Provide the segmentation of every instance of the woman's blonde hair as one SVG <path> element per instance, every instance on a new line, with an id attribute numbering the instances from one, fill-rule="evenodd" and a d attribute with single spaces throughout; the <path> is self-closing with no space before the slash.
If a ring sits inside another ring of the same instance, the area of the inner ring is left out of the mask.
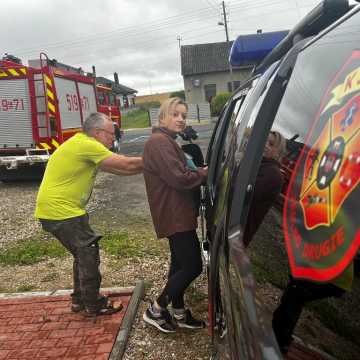
<path id="1" fill-rule="evenodd" d="M 178 105 L 184 105 L 188 111 L 188 106 L 184 100 L 178 97 L 172 97 L 163 102 L 161 106 L 159 111 L 158 122 L 158 126 L 160 126 L 164 119 L 165 119 L 170 116 L 170 112 Z"/>
<path id="2" fill-rule="evenodd" d="M 274 154 L 274 159 L 279 161 L 285 156 L 286 152 L 286 141 L 282 134 L 277 131 L 270 131 L 270 134 L 274 136 L 275 142 L 274 140 L 274 145 L 277 150 L 277 152 L 275 156 Z"/>

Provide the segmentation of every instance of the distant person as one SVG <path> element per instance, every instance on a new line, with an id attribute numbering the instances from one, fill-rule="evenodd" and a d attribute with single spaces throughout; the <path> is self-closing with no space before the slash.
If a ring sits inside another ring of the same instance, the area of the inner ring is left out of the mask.
<path id="1" fill-rule="evenodd" d="M 175 139 L 177 135 L 185 129 L 188 108 L 185 102 L 179 98 L 170 98 L 165 101 L 160 108 L 159 117 L 159 126 L 153 128 L 152 134 L 144 147 L 144 175 L 149 205 L 156 233 L 158 238 L 168 238 L 170 249 L 171 259 L 167 282 L 160 295 L 156 298 L 143 315 L 144 321 L 165 333 L 176 332 L 176 326 L 199 330 L 205 326 L 204 322 L 193 317 L 189 309 L 185 307 L 184 294 L 188 286 L 202 273 L 202 263 L 200 245 L 196 231 L 197 225 L 198 209 L 195 192 L 206 179 L 207 175 L 207 168 L 197 167 L 191 159 L 187 158 Z M 171 302 L 174 314 L 172 319 L 167 307 Z"/>
<path id="2" fill-rule="evenodd" d="M 114 130 L 114 134 L 115 138 L 111 147 L 110 150 L 117 153 L 120 152 L 121 131 L 119 127 L 119 124 L 115 121 L 113 121 Z"/>
<path id="3" fill-rule="evenodd" d="M 83 132 L 76 134 L 61 145 L 50 157 L 37 197 L 35 215 L 41 222 L 43 229 L 53 234 L 72 255 L 74 259 L 73 268 L 73 276 L 72 311 L 76 312 L 83 311 L 86 316 L 93 316 L 113 313 L 120 310 L 121 306 L 115 307 L 107 297 L 100 294 L 101 275 L 99 269 L 100 260 L 98 243 L 101 237 L 93 231 L 89 224 L 89 218 L 85 208 L 91 195 L 98 169 L 118 175 L 132 175 L 142 172 L 142 157 L 128 157 L 112 153 L 109 149 L 114 141 L 114 127 L 112 122 L 106 115 L 99 113 L 92 113 L 85 121 L 83 125 Z"/>
<path id="4" fill-rule="evenodd" d="M 286 141 L 280 133 L 276 131 L 271 131 L 267 140 L 258 174 L 255 183 L 252 202 L 251 203 L 243 238 L 244 246 L 248 246 L 270 208 L 276 201 L 281 191 L 283 183 L 283 177 L 280 170 L 280 161 L 286 150 Z"/>

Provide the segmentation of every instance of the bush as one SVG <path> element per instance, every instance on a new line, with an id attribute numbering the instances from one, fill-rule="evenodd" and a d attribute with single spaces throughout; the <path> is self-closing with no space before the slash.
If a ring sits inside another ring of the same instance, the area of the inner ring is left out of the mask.
<path id="1" fill-rule="evenodd" d="M 148 110 L 140 108 L 139 109 L 131 111 L 130 111 L 122 116 L 122 123 L 121 125 L 122 129 L 137 128 L 145 128 L 150 126 L 150 122 L 149 117 Z"/>
<path id="2" fill-rule="evenodd" d="M 161 104 L 159 101 L 149 101 L 151 102 L 147 102 L 141 103 L 138 105 L 141 110 L 145 110 L 147 111 L 151 108 L 159 108 Z"/>
<path id="3" fill-rule="evenodd" d="M 213 98 L 210 105 L 212 115 L 217 116 L 219 115 L 222 109 L 231 95 L 231 93 L 227 92 L 222 92 L 224 93 L 220 93 Z"/>

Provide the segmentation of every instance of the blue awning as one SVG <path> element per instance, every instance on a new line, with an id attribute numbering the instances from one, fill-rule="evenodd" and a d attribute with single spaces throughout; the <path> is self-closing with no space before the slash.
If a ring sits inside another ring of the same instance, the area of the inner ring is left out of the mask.
<path id="1" fill-rule="evenodd" d="M 288 31 L 278 31 L 276 32 L 272 32 L 255 34 L 247 35 L 241 35 L 237 37 L 232 46 L 229 57 L 230 64 L 234 67 L 244 65 L 251 63 L 256 63 L 261 62 L 264 58 L 288 33 Z"/>

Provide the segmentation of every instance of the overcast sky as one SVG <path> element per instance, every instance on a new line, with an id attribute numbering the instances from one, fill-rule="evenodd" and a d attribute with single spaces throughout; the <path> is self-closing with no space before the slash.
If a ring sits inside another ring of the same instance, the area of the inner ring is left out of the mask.
<path id="1" fill-rule="evenodd" d="M 113 79 L 113 72 L 118 72 L 120 83 L 140 91 L 139 95 L 183 89 L 180 67 L 179 37 L 181 45 L 185 45 L 225 41 L 225 29 L 217 23 L 223 20 L 221 2 L 216 0 L 86 0 L 79 1 L 69 0 L 26 0 L 7 1 L 3 0 L 1 5 L 0 20 L 1 37 L 0 54 L 8 53 L 20 57 L 25 65 L 29 59 L 38 58 L 40 51 L 47 53 L 49 58 L 90 71 L 92 64 L 96 66 L 97 75 Z M 225 2 L 227 12 L 230 41 L 242 34 L 255 33 L 258 28 L 264 32 L 289 29 L 317 4 L 320 0 L 230 0 Z"/>

